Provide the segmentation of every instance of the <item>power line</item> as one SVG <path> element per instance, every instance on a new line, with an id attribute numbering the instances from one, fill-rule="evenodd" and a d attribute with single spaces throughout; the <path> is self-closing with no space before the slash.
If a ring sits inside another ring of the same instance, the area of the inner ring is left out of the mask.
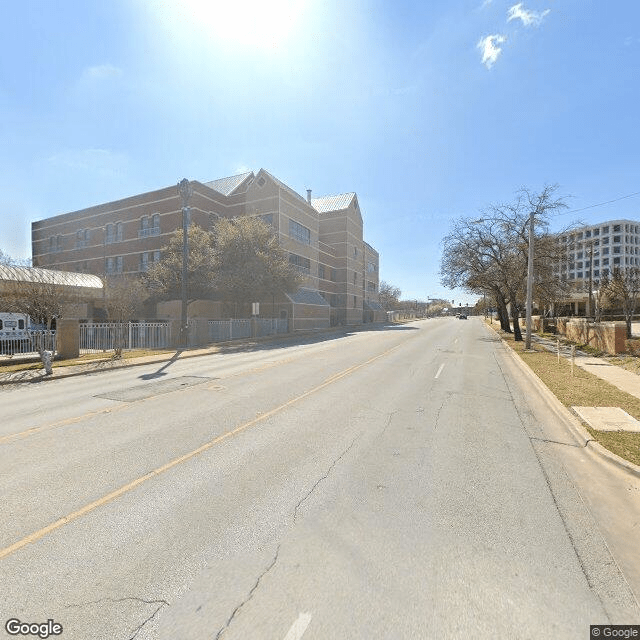
<path id="1" fill-rule="evenodd" d="M 569 211 L 565 212 L 560 215 L 567 215 L 571 213 L 574 213 L 594 208 L 608 204 L 620 201 L 621 200 L 630 198 L 635 196 L 640 195 L 640 192 L 636 192 L 631 194 L 630 194 L 608 201 Z"/>

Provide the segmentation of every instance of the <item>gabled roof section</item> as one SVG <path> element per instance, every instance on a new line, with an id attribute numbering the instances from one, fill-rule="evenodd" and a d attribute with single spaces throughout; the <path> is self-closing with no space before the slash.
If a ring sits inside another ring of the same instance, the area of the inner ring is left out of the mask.
<path id="1" fill-rule="evenodd" d="M 308 205 L 309 204 L 306 199 L 296 192 L 291 188 L 281 181 L 264 169 L 261 168 L 258 174 L 259 176 L 262 172 L 265 175 L 280 187 L 292 195 L 299 200 L 303 202 Z"/>
<path id="2" fill-rule="evenodd" d="M 205 185 L 226 196 L 232 195 L 235 192 L 246 182 L 251 178 L 255 177 L 252 171 L 219 179 L 209 182 L 204 183 Z"/>
<path id="3" fill-rule="evenodd" d="M 325 213 L 347 209 L 351 204 L 356 196 L 352 191 L 351 193 L 347 193 L 317 198 L 312 198 L 311 203 L 314 208 L 320 213 Z"/>
<path id="4" fill-rule="evenodd" d="M 51 284 L 61 286 L 84 287 L 89 288 L 102 289 L 103 285 L 102 281 L 98 276 L 87 274 L 54 270 L 41 268 L 9 266 L 5 265 L 0 265 L 0 281 L 19 282 L 45 284 Z"/>
<path id="5" fill-rule="evenodd" d="M 323 296 L 316 290 L 305 288 L 300 288 L 295 294 L 286 294 L 290 301 L 297 304 L 302 304 L 318 306 L 329 306 L 329 304 Z"/>

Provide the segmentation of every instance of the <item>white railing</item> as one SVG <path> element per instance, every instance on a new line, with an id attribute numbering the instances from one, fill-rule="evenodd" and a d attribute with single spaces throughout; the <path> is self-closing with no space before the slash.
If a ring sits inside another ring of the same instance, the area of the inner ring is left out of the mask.
<path id="1" fill-rule="evenodd" d="M 53 330 L 29 330 L 27 335 L 22 335 L 19 337 L 4 337 L 0 336 L 0 355 L 13 355 L 17 354 L 26 355 L 32 355 L 39 354 L 40 349 L 55 352 L 56 348 L 56 332 Z"/>
<path id="2" fill-rule="evenodd" d="M 170 323 L 139 322 L 131 322 L 127 323 L 80 323 L 80 352 L 84 353 L 110 350 L 119 348 L 127 350 L 136 349 L 160 349 L 170 347 Z"/>
<path id="3" fill-rule="evenodd" d="M 209 320 L 209 340 L 213 342 L 231 340 L 252 337 L 252 319 L 230 319 L 228 320 Z M 254 318 L 256 335 L 253 337 L 287 333 L 288 329 L 288 321 L 285 319 Z"/>
<path id="4" fill-rule="evenodd" d="M 263 336 L 288 333 L 288 323 L 287 319 L 269 318 L 256 318 L 257 330 L 257 336 Z"/>

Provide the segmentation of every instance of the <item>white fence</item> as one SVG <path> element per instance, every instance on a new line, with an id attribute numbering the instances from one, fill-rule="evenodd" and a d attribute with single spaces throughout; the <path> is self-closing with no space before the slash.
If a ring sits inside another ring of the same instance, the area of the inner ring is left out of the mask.
<path id="1" fill-rule="evenodd" d="M 229 320 L 209 320 L 209 340 L 213 342 L 231 340 L 252 337 L 252 319 L 231 319 Z M 256 333 L 255 337 L 270 335 L 287 333 L 288 329 L 288 323 L 287 319 L 254 318 Z"/>
<path id="2" fill-rule="evenodd" d="M 80 341 L 79 345 L 81 353 L 104 351 L 119 348 L 127 350 L 136 349 L 158 349 L 170 347 L 170 323 L 161 323 L 141 322 L 131 323 L 83 323 L 79 324 L 80 332 Z"/>
<path id="3" fill-rule="evenodd" d="M 0 355 L 13 355 L 17 354 L 24 355 L 31 355 L 38 354 L 40 350 L 46 350 L 55 352 L 56 346 L 56 332 L 53 330 L 29 330 L 27 335 L 15 338 L 4 338 L 0 339 Z"/>

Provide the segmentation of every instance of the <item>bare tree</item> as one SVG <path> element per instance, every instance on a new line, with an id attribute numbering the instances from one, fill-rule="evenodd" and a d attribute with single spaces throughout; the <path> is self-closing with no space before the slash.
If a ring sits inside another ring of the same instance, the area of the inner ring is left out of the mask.
<path id="1" fill-rule="evenodd" d="M 144 303 L 149 296 L 147 285 L 137 278 L 119 275 L 105 278 L 104 283 L 104 304 L 108 318 L 117 324 L 115 333 L 114 352 L 114 357 L 121 357 L 122 351 L 125 346 L 125 328 L 124 323 L 131 321 L 141 313 Z"/>
<path id="2" fill-rule="evenodd" d="M 636 267 L 620 268 L 614 267 L 610 279 L 600 282 L 600 289 L 604 295 L 608 298 L 611 305 L 620 305 L 623 313 L 626 325 L 628 339 L 632 338 L 632 322 L 640 293 L 640 270 Z"/>
<path id="3" fill-rule="evenodd" d="M 385 281 L 381 281 L 379 284 L 379 301 L 381 305 L 387 312 L 398 308 L 400 301 L 401 289 Z"/>
<path id="4" fill-rule="evenodd" d="M 491 297 L 497 306 L 503 330 L 510 330 L 507 316 L 507 302 L 510 308 L 515 340 L 523 340 L 519 320 L 525 297 L 528 263 L 529 235 L 530 216 L 533 211 L 534 227 L 534 252 L 535 294 L 537 298 L 546 301 L 555 297 L 562 286 L 560 279 L 553 274 L 553 263 L 559 256 L 560 249 L 554 236 L 548 232 L 549 219 L 554 212 L 566 206 L 562 198 L 556 197 L 557 185 L 550 185 L 537 192 L 524 188 L 518 191 L 514 202 L 491 205 L 482 211 L 479 219 L 461 218 L 455 222 L 451 231 L 443 240 L 443 254 L 440 271 L 442 284 L 451 288 L 461 287 L 473 293 L 485 294 Z"/>

